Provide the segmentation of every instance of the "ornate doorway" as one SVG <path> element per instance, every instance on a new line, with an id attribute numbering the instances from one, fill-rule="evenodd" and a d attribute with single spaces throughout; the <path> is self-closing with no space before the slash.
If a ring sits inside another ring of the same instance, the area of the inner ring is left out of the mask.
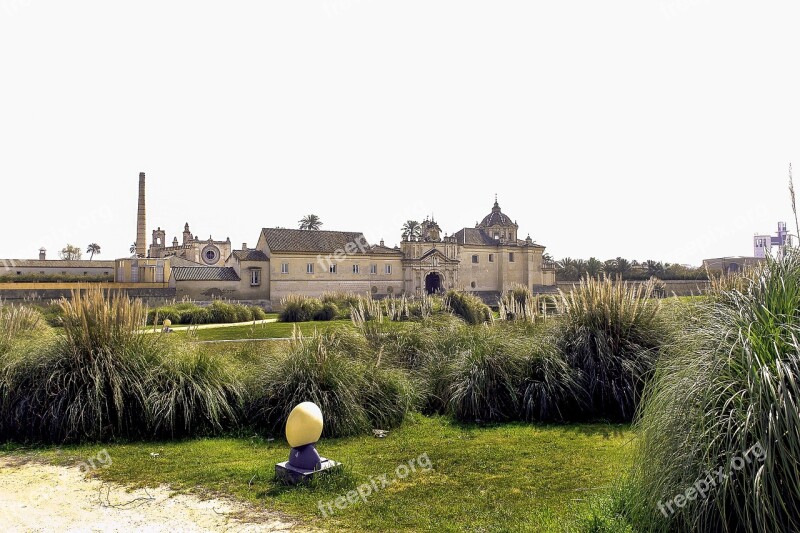
<path id="1" fill-rule="evenodd" d="M 442 278 L 440 274 L 436 272 L 430 272 L 425 278 L 425 288 L 426 294 L 434 294 L 442 292 Z"/>

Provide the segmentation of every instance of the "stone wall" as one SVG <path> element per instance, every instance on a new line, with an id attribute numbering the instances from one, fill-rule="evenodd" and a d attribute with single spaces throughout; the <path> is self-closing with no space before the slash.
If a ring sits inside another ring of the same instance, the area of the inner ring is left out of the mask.
<path id="1" fill-rule="evenodd" d="M 126 284 L 104 283 L 0 283 L 0 300 L 4 301 L 15 302 L 26 300 L 38 300 L 43 301 L 56 300 L 62 298 L 70 298 L 73 291 L 78 290 L 82 291 L 92 287 L 98 287 L 105 291 L 120 291 L 132 298 L 139 298 L 147 301 L 166 301 L 174 299 L 176 295 L 175 289 L 171 289 L 165 284 Z"/>
<path id="2" fill-rule="evenodd" d="M 706 292 L 709 286 L 709 282 L 701 280 L 666 280 L 661 282 L 665 287 L 665 292 L 666 296 L 687 296 L 698 295 Z M 579 283 L 574 281 L 557 281 L 557 287 L 564 292 L 570 292 L 573 286 Z M 640 284 L 646 282 L 640 281 L 628 281 L 627 284 Z"/>

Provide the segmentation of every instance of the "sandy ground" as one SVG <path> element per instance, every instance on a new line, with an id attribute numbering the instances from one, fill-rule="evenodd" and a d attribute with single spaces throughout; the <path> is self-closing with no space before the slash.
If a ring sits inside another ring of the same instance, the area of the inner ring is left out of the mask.
<path id="1" fill-rule="evenodd" d="M 191 495 L 176 495 L 165 487 L 154 489 L 129 491 L 124 487 L 106 483 L 84 475 L 78 468 L 68 468 L 31 462 L 27 463 L 9 458 L 0 458 L 0 531 L 7 532 L 118 532 L 144 531 L 149 532 L 263 532 L 308 531 L 271 514 L 257 511 L 241 504 L 219 499 L 203 500 Z"/>

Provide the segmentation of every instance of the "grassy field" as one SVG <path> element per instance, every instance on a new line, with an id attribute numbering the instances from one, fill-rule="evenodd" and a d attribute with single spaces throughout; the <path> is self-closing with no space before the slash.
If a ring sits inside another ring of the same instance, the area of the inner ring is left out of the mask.
<path id="1" fill-rule="evenodd" d="M 484 427 L 457 424 L 446 418 L 417 416 L 382 440 L 371 437 L 323 440 L 318 447 L 323 455 L 346 463 L 345 471 L 309 488 L 289 488 L 273 482 L 274 464 L 287 458 L 289 450 L 284 440 L 267 441 L 260 437 L 198 439 L 185 441 L 52 447 L 29 450 L 8 446 L 3 452 L 71 466 L 106 449 L 114 462 L 111 467 L 96 472 L 102 479 L 137 487 L 154 486 L 165 483 L 178 490 L 212 494 L 227 494 L 262 508 L 277 510 L 305 523 L 331 530 L 368 531 L 372 530 L 441 531 L 561 531 L 588 512 L 594 498 L 603 495 L 629 467 L 633 436 L 627 425 L 589 424 L 582 425 L 540 426 L 519 423 Z M 363 500 L 323 518 L 318 503 L 331 501 L 383 474 L 394 483 Z M 396 480 L 396 468 L 426 453 L 433 469 L 409 474 L 404 480 Z"/>
<path id="2" fill-rule="evenodd" d="M 348 320 L 337 320 L 326 322 L 310 322 L 294 323 L 276 322 L 226 327 L 199 329 L 194 331 L 190 334 L 198 341 L 236 340 L 255 339 L 290 338 L 296 326 L 303 335 L 312 335 L 315 330 L 322 332 L 332 328 L 353 328 L 352 322 Z M 174 334 L 183 336 L 187 335 L 187 330 L 179 330 Z"/>

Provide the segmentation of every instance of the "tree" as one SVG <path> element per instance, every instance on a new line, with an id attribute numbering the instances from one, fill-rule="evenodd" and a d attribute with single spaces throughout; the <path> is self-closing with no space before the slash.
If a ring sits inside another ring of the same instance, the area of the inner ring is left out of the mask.
<path id="1" fill-rule="evenodd" d="M 647 270 L 648 276 L 653 277 L 659 277 L 663 276 L 665 269 L 664 265 L 660 262 L 653 260 L 647 260 L 644 264 Z"/>
<path id="2" fill-rule="evenodd" d="M 90 260 L 92 260 L 94 255 L 97 254 L 99 255 L 101 252 L 101 247 L 96 243 L 91 243 L 88 247 L 86 253 L 91 254 L 90 256 Z"/>
<path id="3" fill-rule="evenodd" d="M 303 217 L 299 222 L 299 229 L 304 230 L 319 230 L 323 224 L 321 220 L 318 216 L 313 214 L 310 214 Z"/>
<path id="4" fill-rule="evenodd" d="M 63 260 L 80 260 L 82 256 L 82 252 L 80 248 L 74 245 L 68 244 L 59 252 L 59 257 Z"/>
<path id="5" fill-rule="evenodd" d="M 599 276 L 603 271 L 603 263 L 595 257 L 591 257 L 586 263 L 586 272 L 589 277 L 595 278 Z"/>
<path id="6" fill-rule="evenodd" d="M 617 274 L 619 275 L 621 279 L 624 279 L 627 273 L 631 271 L 632 267 L 631 263 L 626 259 L 621 257 L 617 257 L 615 261 Z"/>
<path id="7" fill-rule="evenodd" d="M 135 241 L 134 243 L 132 243 L 129 250 L 132 254 L 136 253 L 137 246 Z"/>
<path id="8" fill-rule="evenodd" d="M 417 221 L 413 220 L 408 220 L 401 229 L 402 233 L 402 238 L 405 240 L 412 240 L 420 236 L 421 232 L 421 226 Z"/>

